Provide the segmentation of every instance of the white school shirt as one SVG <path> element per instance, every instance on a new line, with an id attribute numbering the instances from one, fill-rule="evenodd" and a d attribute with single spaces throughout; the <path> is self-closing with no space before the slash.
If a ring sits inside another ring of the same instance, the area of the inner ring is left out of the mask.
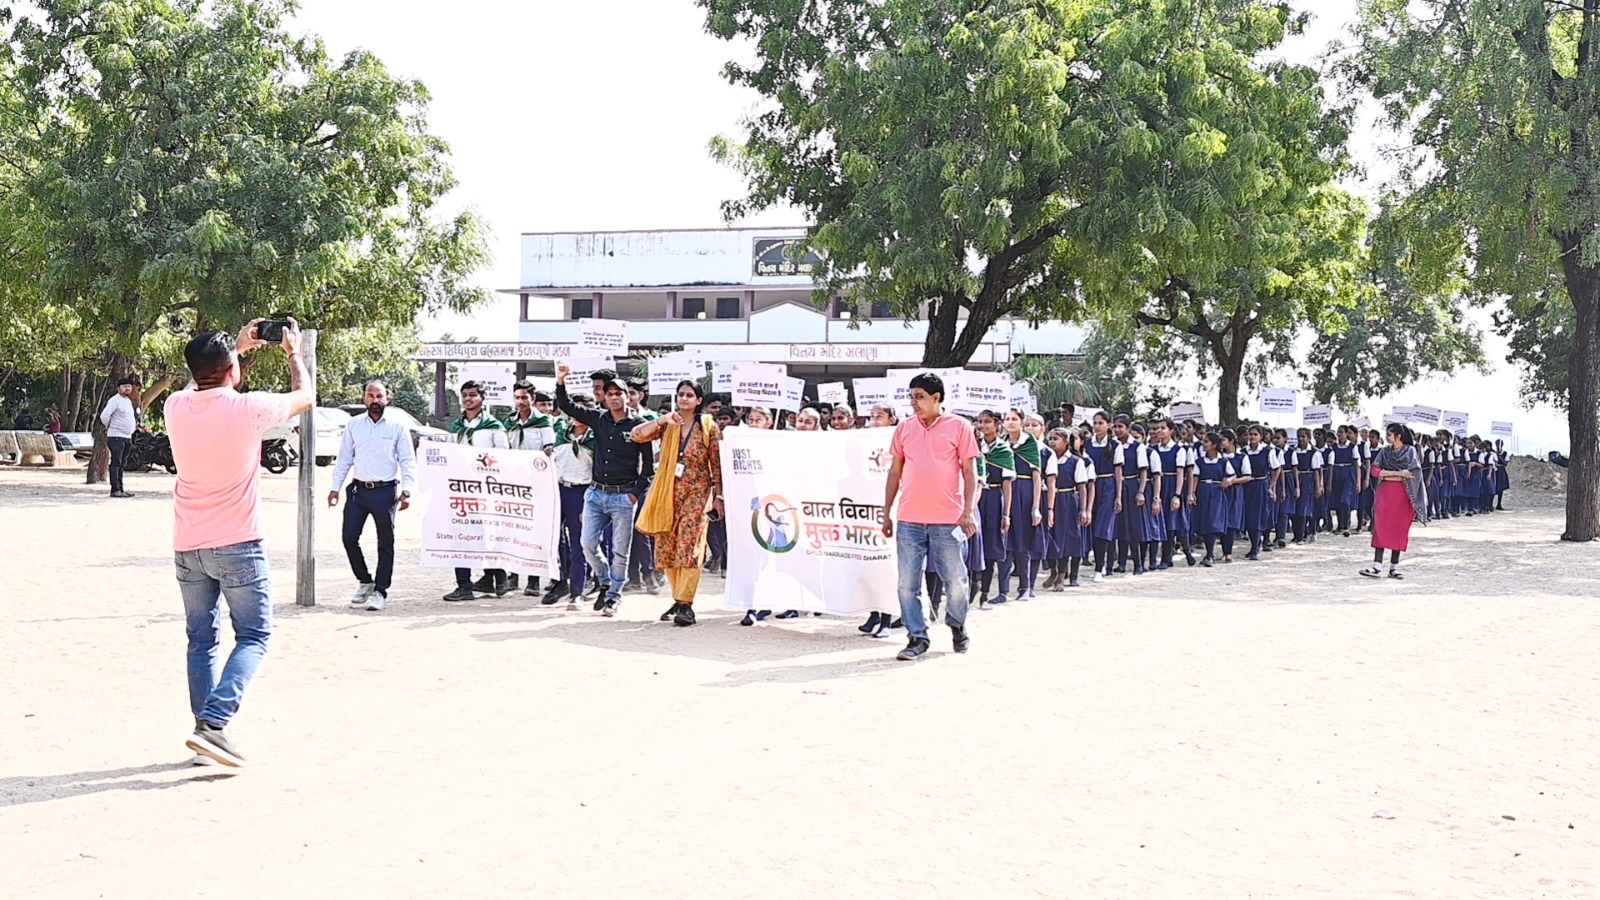
<path id="1" fill-rule="evenodd" d="M 1043 474 L 1045 478 L 1058 476 L 1059 472 L 1059 461 L 1052 450 L 1046 448 L 1042 448 L 1045 454 L 1042 460 L 1042 464 Z"/>
<path id="2" fill-rule="evenodd" d="M 1154 479 L 1162 475 L 1162 459 L 1159 453 L 1154 451 L 1147 443 L 1141 447 L 1141 454 L 1149 470 L 1149 478 Z"/>
<path id="3" fill-rule="evenodd" d="M 508 449 L 524 449 L 541 450 L 553 446 L 556 441 L 554 426 L 520 429 L 513 439 L 509 430 L 509 425 L 518 424 L 518 420 L 514 419 L 508 424 L 507 436 L 508 440 Z"/>
<path id="4" fill-rule="evenodd" d="M 1223 457 L 1228 459 L 1233 463 L 1237 477 L 1245 477 L 1253 475 L 1248 454 L 1240 452 L 1237 452 L 1231 456 Z"/>
<path id="5" fill-rule="evenodd" d="M 571 486 L 591 484 L 594 453 L 586 450 L 580 454 L 576 449 L 577 444 L 569 442 L 560 444 L 556 447 L 552 458 L 557 467 L 558 479 L 561 484 Z"/>
<path id="6" fill-rule="evenodd" d="M 1096 475 L 1093 463 L 1086 455 L 1077 457 L 1082 462 L 1078 465 L 1074 480 L 1076 484 L 1080 485 L 1088 483 L 1094 480 Z"/>
<path id="7" fill-rule="evenodd" d="M 1275 447 L 1269 447 L 1269 467 L 1273 470 L 1282 469 L 1285 465 L 1285 461 L 1286 451 Z"/>
<path id="8" fill-rule="evenodd" d="M 1132 441 L 1125 441 L 1116 443 L 1116 458 L 1124 468 L 1126 478 L 1126 469 L 1148 468 L 1149 464 L 1148 451 L 1148 444 L 1140 442 L 1135 458 L 1130 464 L 1128 453 L 1132 446 Z"/>

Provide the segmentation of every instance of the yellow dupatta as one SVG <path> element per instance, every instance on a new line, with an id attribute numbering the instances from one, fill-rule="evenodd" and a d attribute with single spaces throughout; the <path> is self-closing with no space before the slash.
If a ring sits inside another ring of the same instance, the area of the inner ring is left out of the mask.
<path id="1" fill-rule="evenodd" d="M 662 437 L 662 449 L 656 476 L 648 492 L 635 527 L 641 532 L 654 537 L 674 532 L 674 517 L 675 473 L 681 454 L 681 429 L 669 423 Z M 714 421 L 710 415 L 701 415 L 702 434 L 709 447 L 713 437 Z"/>

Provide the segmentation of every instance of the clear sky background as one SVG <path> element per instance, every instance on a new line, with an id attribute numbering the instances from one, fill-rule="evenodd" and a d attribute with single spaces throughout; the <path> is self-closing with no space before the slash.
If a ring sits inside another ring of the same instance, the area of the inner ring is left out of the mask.
<path id="1" fill-rule="evenodd" d="M 519 286 L 518 238 L 521 232 L 711 227 L 723 226 L 720 203 L 741 193 L 740 178 L 711 159 L 707 144 L 717 134 L 732 134 L 755 98 L 725 83 L 719 70 L 734 48 L 704 34 L 702 12 L 689 0 L 586 0 L 580 3 L 461 0 L 446 5 L 418 0 L 303 0 L 298 27 L 321 35 L 335 55 L 363 46 L 377 54 L 396 75 L 420 79 L 432 93 L 430 128 L 452 144 L 452 162 L 461 185 L 450 199 L 452 207 L 475 207 L 491 227 L 494 263 L 479 276 L 485 288 Z M 1469 411 L 1473 430 L 1487 435 L 1490 420 L 1513 420 L 1522 453 L 1568 447 L 1564 414 L 1547 406 L 1522 410 L 1519 377 L 1505 360 L 1505 343 L 1489 332 L 1487 348 L 1494 370 L 1423 382 L 1393 397 L 1373 398 L 1349 414 L 1377 418 L 1400 402 Z M 517 339 L 515 299 L 501 299 L 468 318 L 449 317 L 424 324 L 424 338 Z M 1324 0 L 1311 5 L 1317 16 L 1307 34 L 1284 48 L 1286 57 L 1310 63 L 1354 18 L 1354 0 Z M 1388 136 L 1364 129 L 1351 144 L 1376 181 L 1387 174 L 1374 152 Z M 801 215 L 780 209 L 740 223 L 754 225 L 804 224 Z M 1199 398 L 1214 412 L 1214 390 Z M 1477 317 L 1487 333 L 1487 313 Z"/>

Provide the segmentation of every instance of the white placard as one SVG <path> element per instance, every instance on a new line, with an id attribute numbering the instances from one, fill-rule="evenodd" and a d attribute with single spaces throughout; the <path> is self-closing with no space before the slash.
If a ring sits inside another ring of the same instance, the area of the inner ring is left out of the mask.
<path id="1" fill-rule="evenodd" d="M 975 415 L 987 410 L 999 411 L 1009 408 L 1012 384 L 1010 375 L 1003 372 L 971 371 L 962 375 L 960 398 L 951 407 L 953 412 L 966 415 Z"/>
<path id="2" fill-rule="evenodd" d="M 628 322 L 624 320 L 614 320 L 598 318 L 580 318 L 579 323 L 579 340 L 578 349 L 582 352 L 608 356 L 627 355 L 629 349 L 628 336 Z"/>
<path id="3" fill-rule="evenodd" d="M 927 369 L 890 369 L 886 371 L 885 378 L 889 393 L 889 402 L 902 418 L 913 414 L 914 408 L 910 398 L 910 389 L 909 384 L 911 379 Z"/>
<path id="4" fill-rule="evenodd" d="M 1400 415 L 1394 412 L 1383 416 L 1383 425 L 1396 424 L 1407 424 L 1408 420 L 1406 416 Z"/>
<path id="5" fill-rule="evenodd" d="M 1390 416 L 1400 417 L 1403 421 L 1408 422 L 1412 420 L 1415 412 L 1414 407 L 1408 406 L 1397 405 L 1392 408 Z"/>
<path id="6" fill-rule="evenodd" d="M 1031 385 L 1024 383 L 1012 385 L 1009 390 L 1009 407 L 1027 413 L 1038 413 L 1037 401 L 1032 391 Z"/>
<path id="7" fill-rule="evenodd" d="M 1080 425 L 1092 422 L 1095 415 L 1104 412 L 1103 409 L 1088 407 L 1079 407 L 1074 409 L 1074 425 Z"/>
<path id="8" fill-rule="evenodd" d="M 585 357 L 568 360 L 566 364 L 572 369 L 565 382 L 568 393 L 589 393 L 593 390 L 592 376 L 595 371 L 614 368 L 614 360 L 609 357 Z M 603 402 L 603 398 L 595 397 L 596 401 Z"/>
<path id="9" fill-rule="evenodd" d="M 1492 421 L 1490 432 L 1491 436 L 1498 437 L 1508 438 L 1514 435 L 1513 423 L 1504 421 Z"/>
<path id="10" fill-rule="evenodd" d="M 857 406 L 856 411 L 859 415 L 868 416 L 875 405 L 890 405 L 890 388 L 887 378 L 856 378 L 852 382 Z"/>
<path id="11" fill-rule="evenodd" d="M 1332 426 L 1334 417 L 1333 405 L 1321 404 L 1306 407 L 1303 413 L 1303 426 Z"/>
<path id="12" fill-rule="evenodd" d="M 421 565 L 438 568 L 499 568 L 534 576 L 559 577 L 557 526 L 560 511 L 555 466 L 542 452 L 529 450 L 487 450 L 473 446 L 424 441 L 417 455 L 417 490 L 421 511 Z"/>
<path id="13" fill-rule="evenodd" d="M 778 407 L 786 411 L 799 412 L 804 402 L 804 394 L 805 382 L 803 378 L 786 377 L 784 379 L 782 397 Z"/>
<path id="14" fill-rule="evenodd" d="M 731 389 L 731 402 L 733 406 L 744 407 L 758 406 L 770 409 L 778 407 L 784 402 L 784 395 L 788 377 L 784 366 L 765 364 L 741 364 L 734 367 Z"/>
<path id="15" fill-rule="evenodd" d="M 1370 428 L 1371 425 L 1369 417 L 1363 416 L 1354 420 L 1353 426 L 1358 429 L 1363 429 Z"/>
<path id="16" fill-rule="evenodd" d="M 1184 402 L 1182 403 L 1174 403 L 1171 408 L 1170 417 L 1176 422 L 1194 421 L 1198 423 L 1204 423 L 1205 419 L 1202 404 L 1195 402 Z"/>
<path id="17" fill-rule="evenodd" d="M 705 365 L 703 361 L 685 354 L 671 354 L 666 356 L 651 359 L 648 364 L 650 391 L 652 395 L 670 395 L 675 392 L 679 383 L 684 380 L 690 380 L 698 384 L 705 376 Z"/>
<path id="18" fill-rule="evenodd" d="M 510 406 L 513 402 L 514 370 L 503 365 L 483 364 L 473 364 L 460 366 L 460 383 L 474 381 L 482 385 L 486 404 L 497 406 Z"/>
<path id="19" fill-rule="evenodd" d="M 728 562 L 726 609 L 792 609 L 855 617 L 874 611 L 898 611 L 895 541 L 882 537 L 883 501 L 893 428 L 801 433 L 737 428 L 726 431 L 722 447 L 724 489 L 727 512 Z"/>
<path id="20" fill-rule="evenodd" d="M 743 365 L 758 365 L 752 361 L 746 362 L 742 361 L 724 362 L 718 361 L 712 363 L 713 392 L 725 394 L 732 392 L 733 372 L 735 367 Z M 772 364 L 776 368 L 787 374 L 787 367 L 782 364 Z"/>
<path id="21" fill-rule="evenodd" d="M 849 404 L 849 395 L 846 386 L 842 383 L 825 383 L 818 385 L 817 389 L 819 402 L 834 405 Z"/>
<path id="22" fill-rule="evenodd" d="M 1411 421 L 1431 426 L 1437 428 L 1440 424 L 1442 413 L 1442 409 L 1426 406 L 1413 406 L 1409 408 Z"/>
<path id="23" fill-rule="evenodd" d="M 1441 427 L 1450 431 L 1458 437 L 1464 437 L 1468 434 L 1469 426 L 1469 416 L 1466 412 L 1450 411 L 1443 411 L 1440 422 Z"/>
<path id="24" fill-rule="evenodd" d="M 1260 408 L 1262 412 L 1292 414 L 1298 410 L 1298 390 L 1286 388 L 1263 388 L 1261 395 Z"/>

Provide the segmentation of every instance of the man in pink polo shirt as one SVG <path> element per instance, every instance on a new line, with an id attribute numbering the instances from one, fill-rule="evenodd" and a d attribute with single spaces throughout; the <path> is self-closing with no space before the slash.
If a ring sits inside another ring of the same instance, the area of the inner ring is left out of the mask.
<path id="1" fill-rule="evenodd" d="M 245 327 L 235 341 L 225 332 L 213 331 L 196 336 L 184 349 L 193 384 L 168 398 L 163 409 L 179 474 L 174 491 L 174 546 L 177 578 L 184 603 L 188 642 L 188 687 L 196 728 L 186 744 L 204 759 L 240 767 L 244 761 L 224 732 L 264 657 L 271 631 L 272 605 L 260 505 L 260 443 L 265 432 L 313 406 L 314 394 L 301 357 L 299 329 L 291 319 L 280 342 L 288 358 L 293 393 L 238 392 L 242 380 L 239 355 L 269 345 L 257 337 L 258 319 Z M 236 643 L 224 666 L 218 663 L 221 599 L 226 601 Z"/>
<path id="2" fill-rule="evenodd" d="M 902 616 L 909 638 L 908 646 L 897 655 L 899 660 L 913 660 L 927 653 L 930 647 L 920 594 L 929 558 L 946 587 L 945 622 L 952 628 L 954 652 L 966 653 L 970 642 L 965 628 L 968 605 L 968 576 L 964 545 L 977 532 L 978 448 L 972 427 L 963 419 L 941 412 L 945 391 L 942 379 L 932 373 L 920 373 L 909 384 L 916 415 L 898 424 L 891 445 L 892 460 L 887 480 L 885 510 L 894 512 L 884 518 L 883 533 L 896 540 L 898 559 L 898 587 Z"/>

